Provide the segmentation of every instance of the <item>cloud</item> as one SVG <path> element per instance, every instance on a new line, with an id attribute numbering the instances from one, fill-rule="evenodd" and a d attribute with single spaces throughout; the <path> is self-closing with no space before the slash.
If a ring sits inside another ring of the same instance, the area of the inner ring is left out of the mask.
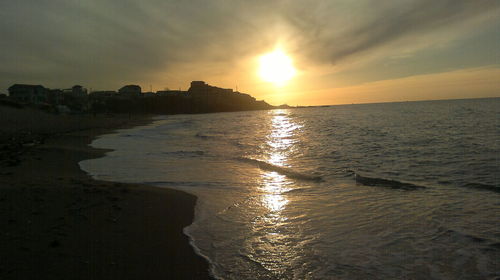
<path id="1" fill-rule="evenodd" d="M 195 70 L 199 63 L 222 63 L 226 66 L 260 45 L 267 39 L 259 35 L 260 23 L 254 16 L 261 8 L 258 4 L 248 5 L 243 2 L 214 1 L 209 4 L 205 1 L 166 1 L 154 0 L 142 2 L 127 0 L 99 1 L 95 0 L 83 1 L 53 1 L 34 0 L 30 1 L 5 1 L 0 4 L 0 32 L 1 36 L 0 71 L 3 76 L 13 80 L 32 81 L 41 80 L 53 85 L 73 81 L 83 80 L 88 83 L 113 86 L 125 82 L 144 81 L 156 73 L 171 69 L 175 71 L 176 65 L 190 63 Z"/>
<path id="2" fill-rule="evenodd" d="M 500 5 L 497 0 L 403 0 L 384 4 L 374 0 L 362 0 L 356 1 L 340 0 L 294 1 L 290 0 L 270 1 L 218 0 L 210 1 L 194 0 L 190 1 L 158 0 L 141 1 L 127 0 L 89 0 L 85 1 L 69 0 L 25 0 L 21 1 L 1 1 L 0 6 L 0 88 L 4 88 L 13 82 L 36 82 L 45 83 L 49 86 L 69 86 L 73 83 L 89 84 L 103 88 L 115 88 L 124 83 L 134 82 L 142 83 L 167 81 L 181 65 L 188 74 L 205 72 L 204 76 L 229 74 L 239 60 L 250 57 L 273 47 L 276 43 L 283 42 L 297 55 L 297 59 L 322 64 L 336 64 L 359 59 L 362 55 L 386 48 L 396 41 L 407 40 L 409 45 L 418 41 L 421 35 L 477 17 L 498 9 Z M 198 68 L 213 65 L 205 70 Z M 190 71 L 186 65 L 192 65 Z"/>
<path id="3" fill-rule="evenodd" d="M 418 39 L 423 35 L 445 29 L 451 26 L 466 22 L 480 16 L 491 15 L 500 8 L 500 2 L 495 0 L 420 0 L 416 1 L 391 1 L 390 3 L 377 1 L 364 1 L 363 9 L 357 12 L 366 15 L 360 19 L 348 12 L 343 15 L 345 10 L 328 16 L 321 12 L 306 15 L 298 18 L 295 11 L 287 15 L 287 19 L 291 22 L 296 29 L 296 35 L 305 35 L 298 48 L 308 50 L 308 55 L 318 61 L 327 61 L 333 64 L 339 63 L 355 56 L 379 49 L 398 41 L 405 39 L 411 44 L 419 44 Z M 322 11 L 335 11 L 335 3 Z M 303 8 L 304 12 L 308 10 L 307 6 Z"/>

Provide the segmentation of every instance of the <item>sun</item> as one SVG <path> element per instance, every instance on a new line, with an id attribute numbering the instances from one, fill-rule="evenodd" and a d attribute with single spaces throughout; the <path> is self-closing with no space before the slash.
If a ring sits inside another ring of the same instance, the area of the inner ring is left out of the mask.
<path id="1" fill-rule="evenodd" d="M 272 83 L 278 86 L 282 86 L 296 75 L 296 70 L 293 65 L 292 59 L 281 50 L 277 49 L 272 52 L 262 55 L 259 60 L 260 64 L 259 71 L 259 75 L 264 81 Z"/>

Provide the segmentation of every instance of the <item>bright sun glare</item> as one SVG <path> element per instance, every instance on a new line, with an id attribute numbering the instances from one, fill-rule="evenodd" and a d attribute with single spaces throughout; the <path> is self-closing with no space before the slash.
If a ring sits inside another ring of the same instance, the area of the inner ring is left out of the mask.
<path id="1" fill-rule="evenodd" d="M 277 49 L 272 52 L 265 54 L 260 57 L 260 62 L 259 75 L 264 81 L 272 83 L 278 86 L 282 86 L 288 81 L 295 76 L 296 72 L 292 62 L 292 59 L 288 56 L 280 49 Z"/>

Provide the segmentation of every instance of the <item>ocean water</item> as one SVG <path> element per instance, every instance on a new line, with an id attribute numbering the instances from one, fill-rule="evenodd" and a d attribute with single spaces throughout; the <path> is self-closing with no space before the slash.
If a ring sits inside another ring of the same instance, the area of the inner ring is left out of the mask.
<path id="1" fill-rule="evenodd" d="M 159 187 L 176 188 L 196 195 L 198 199 L 194 223 L 185 229 L 197 251 L 210 261 L 213 274 L 220 279 L 493 279 L 500 276 L 500 99 L 460 100 L 351 105 L 279 110 L 191 115 L 158 116 L 153 124 L 102 136 L 91 143 L 94 147 L 115 149 L 104 157 L 80 162 L 81 168 L 99 179 L 150 184 Z"/>

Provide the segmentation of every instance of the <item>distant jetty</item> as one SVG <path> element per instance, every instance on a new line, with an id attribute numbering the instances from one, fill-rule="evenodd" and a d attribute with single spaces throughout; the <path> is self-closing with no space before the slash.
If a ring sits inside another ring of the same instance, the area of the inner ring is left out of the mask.
<path id="1" fill-rule="evenodd" d="M 228 89 L 211 86 L 202 81 L 192 81 L 190 87 L 187 91 L 175 90 L 165 90 L 154 92 L 143 92 L 139 85 L 127 85 L 122 87 L 117 91 L 94 91 L 89 93 L 83 86 L 76 85 L 69 89 L 48 89 L 41 85 L 15 84 L 9 87 L 9 96 L 4 96 L 0 100 L 2 104 L 19 107 L 26 106 L 37 107 L 49 112 L 60 113 L 136 113 L 159 114 L 184 114 L 241 111 L 252 110 L 263 110 L 277 108 L 262 100 L 258 101 L 248 94 Z"/>

